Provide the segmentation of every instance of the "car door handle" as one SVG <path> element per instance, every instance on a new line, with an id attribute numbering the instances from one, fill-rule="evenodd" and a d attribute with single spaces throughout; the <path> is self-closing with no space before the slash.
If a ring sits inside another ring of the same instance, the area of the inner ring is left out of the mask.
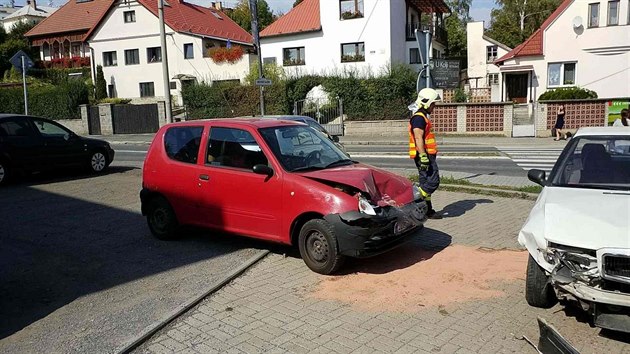
<path id="1" fill-rule="evenodd" d="M 200 176 L 199 174 L 199 179 L 202 180 L 207 181 L 209 180 L 209 176 L 205 174 L 201 174 Z"/>

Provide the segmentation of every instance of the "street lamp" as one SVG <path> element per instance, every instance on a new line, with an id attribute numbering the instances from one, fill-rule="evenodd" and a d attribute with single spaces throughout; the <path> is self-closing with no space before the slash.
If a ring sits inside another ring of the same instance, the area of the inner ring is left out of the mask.
<path id="1" fill-rule="evenodd" d="M 158 0 L 158 11 L 160 27 L 161 50 L 162 60 L 162 68 L 163 74 L 164 88 L 166 117 L 169 124 L 173 122 L 171 101 L 170 88 L 170 84 L 168 66 L 168 58 L 166 44 L 165 28 L 164 15 L 164 0 Z"/>

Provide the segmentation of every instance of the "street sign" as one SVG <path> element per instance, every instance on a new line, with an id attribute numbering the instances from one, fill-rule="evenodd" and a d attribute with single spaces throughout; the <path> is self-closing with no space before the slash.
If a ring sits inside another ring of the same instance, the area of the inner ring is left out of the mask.
<path id="1" fill-rule="evenodd" d="M 26 71 L 34 66 L 34 63 L 30 58 L 24 51 L 20 50 L 10 59 L 10 63 L 21 73 L 22 73 L 22 57 L 24 57 L 24 64 Z"/>
<path id="2" fill-rule="evenodd" d="M 435 88 L 449 89 L 459 87 L 460 77 L 460 60 L 430 59 L 431 81 Z"/>
<path id="3" fill-rule="evenodd" d="M 258 86 L 270 86 L 272 85 L 272 81 L 269 79 L 264 78 L 260 78 L 255 81 L 255 85 Z"/>

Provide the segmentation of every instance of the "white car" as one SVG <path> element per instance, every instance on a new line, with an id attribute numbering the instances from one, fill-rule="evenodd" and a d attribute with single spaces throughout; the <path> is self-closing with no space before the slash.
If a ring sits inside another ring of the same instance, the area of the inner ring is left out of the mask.
<path id="1" fill-rule="evenodd" d="M 625 127 L 603 127 L 599 128 L 581 128 L 568 143 L 548 177 L 540 170 L 529 170 L 528 178 L 544 187 L 538 199 L 518 236 L 518 241 L 530 252 L 526 281 L 526 300 L 532 306 L 546 308 L 553 306 L 558 299 L 577 301 L 582 308 L 591 314 L 595 326 L 630 333 L 630 129 Z"/>

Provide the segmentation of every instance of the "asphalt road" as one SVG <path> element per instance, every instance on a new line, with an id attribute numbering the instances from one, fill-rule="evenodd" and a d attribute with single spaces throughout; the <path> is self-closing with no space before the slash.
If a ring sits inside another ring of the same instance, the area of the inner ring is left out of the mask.
<path id="1" fill-rule="evenodd" d="M 453 172 L 464 172 L 474 174 L 485 174 L 503 176 L 524 176 L 526 172 L 508 157 L 503 155 L 494 147 L 480 146 L 445 146 L 440 148 L 440 154 L 438 158 L 438 162 L 441 170 Z M 405 147 L 387 145 L 383 146 L 375 145 L 348 145 L 347 152 L 358 161 L 382 168 L 398 169 L 405 168 L 414 169 L 414 163 L 406 155 Z M 112 145 L 116 152 L 115 161 L 117 165 L 141 167 L 148 148 L 146 145 L 128 145 Z"/>
<path id="2" fill-rule="evenodd" d="M 106 175 L 33 176 L 20 184 L 0 188 L 0 326 L 0 353 L 112 353 L 123 344 L 135 339 L 144 329 L 178 309 L 180 305 L 204 292 L 253 256 L 269 247 L 259 242 L 209 231 L 183 230 L 179 240 L 167 242 L 154 239 L 149 232 L 145 219 L 140 213 L 139 192 L 141 184 L 141 169 L 114 166 Z"/>

